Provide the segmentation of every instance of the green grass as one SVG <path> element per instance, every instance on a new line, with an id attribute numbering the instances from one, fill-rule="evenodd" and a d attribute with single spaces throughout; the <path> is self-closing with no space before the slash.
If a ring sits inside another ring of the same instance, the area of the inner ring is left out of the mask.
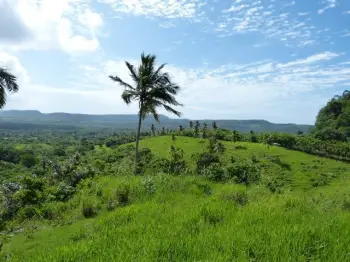
<path id="1" fill-rule="evenodd" d="M 235 150 L 232 143 L 225 143 L 227 150 L 221 158 L 223 162 L 229 162 L 232 155 L 238 158 L 251 158 L 254 154 L 258 157 L 263 170 L 262 183 L 248 187 L 232 184 L 213 183 L 200 176 L 180 176 L 176 177 L 164 174 L 155 174 L 144 176 L 105 176 L 84 182 L 77 195 L 58 209 L 59 217 L 53 221 L 34 220 L 25 222 L 23 233 L 16 234 L 3 245 L 2 258 L 11 261 L 350 261 L 350 195 L 349 164 L 274 147 L 268 149 L 258 144 L 238 143 L 247 147 L 247 150 Z M 184 149 L 186 159 L 194 169 L 194 165 L 191 155 L 205 150 L 206 146 L 197 139 L 178 137 L 175 145 Z M 158 137 L 141 141 L 141 146 L 149 148 L 160 157 L 166 157 L 173 142 L 170 137 Z M 264 177 L 273 175 L 278 176 L 279 172 L 286 172 L 287 190 L 280 194 L 270 192 L 264 184 Z M 129 188 L 128 203 L 118 206 L 112 211 L 107 211 L 108 202 L 112 200 L 118 201 L 118 192 Z M 93 202 L 98 210 L 98 216 L 87 219 L 82 216 L 82 203 Z M 325 185 L 313 186 L 310 177 L 318 177 L 322 173 L 329 174 L 328 181 Z M 98 149 L 98 155 L 114 151 L 103 147 Z M 282 163 L 277 164 L 271 161 L 272 156 L 278 156 Z"/>

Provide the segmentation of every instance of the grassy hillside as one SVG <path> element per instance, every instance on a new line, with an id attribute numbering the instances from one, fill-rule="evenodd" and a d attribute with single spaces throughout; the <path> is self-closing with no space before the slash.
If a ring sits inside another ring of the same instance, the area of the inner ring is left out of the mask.
<path id="1" fill-rule="evenodd" d="M 53 211 L 51 220 L 37 219 L 23 221 L 18 229 L 14 221 L 14 226 L 18 232 L 11 237 L 4 235 L 2 251 L 2 259 L 9 261 L 341 261 L 348 261 L 350 252 L 350 191 L 350 165 L 345 163 L 309 155 L 276 147 L 267 148 L 261 144 L 224 142 L 227 151 L 219 156 L 223 165 L 231 163 L 233 157 L 238 162 L 242 160 L 257 161 L 261 170 L 261 178 L 259 182 L 248 186 L 232 183 L 215 183 L 202 176 L 194 175 L 173 176 L 166 174 L 152 172 L 151 166 L 144 176 L 132 176 L 132 160 L 125 158 L 103 175 L 85 181 L 79 185 L 79 193 L 67 202 L 52 203 L 49 210 Z M 170 137 L 165 136 L 142 140 L 141 147 L 151 149 L 154 158 L 168 157 L 170 146 L 174 145 L 184 150 L 184 157 L 191 171 L 196 169 L 195 154 L 206 151 L 208 140 L 178 137 L 174 143 Z M 87 157 L 91 159 L 104 159 L 127 148 L 128 144 L 116 149 L 97 147 Z M 278 191 L 273 191 L 269 185 L 272 180 L 282 188 Z M 84 218 L 83 212 L 93 212 L 91 219 Z"/>

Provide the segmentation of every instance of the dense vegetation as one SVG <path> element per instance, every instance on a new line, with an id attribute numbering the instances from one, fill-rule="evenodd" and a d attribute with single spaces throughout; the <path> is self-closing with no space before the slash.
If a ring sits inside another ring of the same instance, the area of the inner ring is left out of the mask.
<path id="1" fill-rule="evenodd" d="M 330 140 L 347 141 L 350 137 L 350 92 L 346 90 L 341 96 L 337 96 L 333 98 L 328 102 L 326 106 L 321 109 L 317 117 L 315 128 L 314 132 L 316 137 L 325 140 Z"/>

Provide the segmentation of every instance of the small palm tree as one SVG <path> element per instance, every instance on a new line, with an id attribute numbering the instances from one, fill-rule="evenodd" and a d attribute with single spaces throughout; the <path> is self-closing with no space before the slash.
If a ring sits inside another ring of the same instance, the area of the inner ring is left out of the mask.
<path id="1" fill-rule="evenodd" d="M 0 67 L 0 109 L 4 107 L 6 103 L 6 100 L 7 92 L 16 92 L 19 90 L 17 82 L 17 78 L 6 70 L 6 69 Z"/>
<path id="2" fill-rule="evenodd" d="M 157 112 L 157 107 L 162 107 L 166 110 L 180 117 L 181 113 L 170 106 L 182 106 L 176 99 L 175 96 L 180 91 L 180 87 L 172 82 L 170 77 L 167 73 L 163 73 L 162 70 L 165 66 L 163 63 L 160 67 L 156 68 L 156 56 L 152 55 L 146 55 L 142 52 L 141 59 L 141 63 L 138 68 L 126 61 L 126 65 L 130 73 L 130 75 L 135 85 L 130 85 L 117 76 L 109 76 L 113 81 L 124 87 L 124 91 L 122 94 L 122 98 L 126 104 L 130 104 L 133 101 L 137 101 L 139 106 L 139 113 L 138 111 L 139 118 L 137 130 L 135 160 L 135 174 L 137 171 L 139 152 L 139 145 L 140 133 L 142 122 L 148 115 L 152 114 L 155 120 L 159 122 L 159 116 Z"/>

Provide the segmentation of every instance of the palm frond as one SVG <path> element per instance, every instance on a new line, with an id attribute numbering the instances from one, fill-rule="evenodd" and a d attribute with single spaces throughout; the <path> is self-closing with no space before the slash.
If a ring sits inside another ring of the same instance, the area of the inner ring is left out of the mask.
<path id="1" fill-rule="evenodd" d="M 135 72 L 135 68 L 134 65 L 133 65 L 126 61 L 125 63 L 128 68 L 130 72 L 130 75 L 135 83 L 136 83 L 136 86 L 139 82 L 139 80 L 140 80 L 138 75 L 136 71 Z"/>
<path id="2" fill-rule="evenodd" d="M 160 71 L 166 66 L 166 64 L 162 64 L 162 65 L 158 67 L 158 68 L 154 73 L 155 77 L 156 76 L 160 75 Z"/>
<path id="3" fill-rule="evenodd" d="M 127 89 L 135 90 L 136 89 L 129 84 L 125 82 L 120 78 L 117 76 L 109 76 L 110 78 L 111 79 L 116 82 L 120 84 L 122 86 Z"/>
<path id="4" fill-rule="evenodd" d="M 17 92 L 19 89 L 16 76 L 13 75 L 4 68 L 0 68 L 0 81 L 2 82 L 1 87 L 1 88 L 5 88 L 10 92 Z"/>
<path id="5" fill-rule="evenodd" d="M 122 96 L 121 96 L 124 101 L 126 104 L 130 104 L 132 100 L 136 100 L 138 96 L 138 93 L 136 91 L 132 90 L 127 90 L 127 89 L 123 91 Z"/>
<path id="6" fill-rule="evenodd" d="M 163 106 L 165 110 L 174 114 L 178 116 L 179 117 L 181 117 L 182 113 L 165 104 L 163 104 Z"/>
<path id="7" fill-rule="evenodd" d="M 6 92 L 4 88 L 2 88 L 1 83 L 0 81 L 0 109 L 3 108 L 3 107 L 6 103 Z"/>

